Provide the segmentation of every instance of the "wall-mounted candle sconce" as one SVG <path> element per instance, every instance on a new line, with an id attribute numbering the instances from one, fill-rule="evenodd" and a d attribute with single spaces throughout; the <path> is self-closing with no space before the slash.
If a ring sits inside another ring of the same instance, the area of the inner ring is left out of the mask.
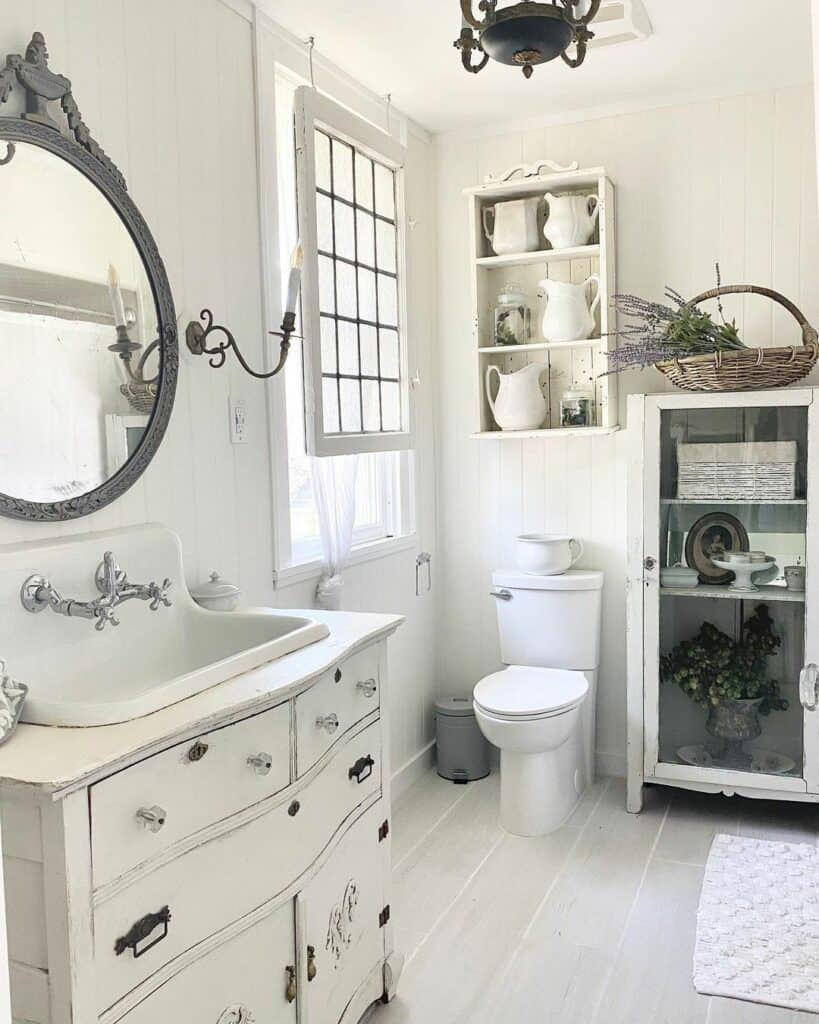
<path id="1" fill-rule="evenodd" d="M 214 368 L 220 368 L 225 364 L 228 352 L 232 349 L 241 366 L 248 374 L 257 379 L 268 379 L 276 375 L 284 368 L 290 348 L 290 340 L 295 330 L 296 308 L 300 287 L 301 272 L 303 264 L 303 251 L 301 245 L 297 245 L 292 258 L 284 315 L 280 330 L 268 332 L 281 339 L 279 360 L 275 368 L 267 372 L 260 372 L 252 369 L 243 356 L 230 330 L 222 325 L 215 324 L 212 312 L 206 308 L 201 311 L 200 318 L 204 323 L 204 327 L 197 321 L 191 321 L 186 328 L 186 341 L 188 348 L 194 355 L 210 355 L 209 363 Z M 210 348 L 207 344 L 207 339 L 213 333 L 221 333 L 225 338 Z"/>
<path id="2" fill-rule="evenodd" d="M 125 309 L 119 278 L 116 268 L 111 264 L 108 273 L 108 285 L 117 337 L 117 341 L 107 347 L 109 351 L 118 356 L 125 373 L 125 382 L 119 387 L 134 411 L 148 415 L 152 413 L 159 389 L 159 373 L 150 378 L 145 377 L 146 360 L 159 348 L 160 340 L 156 339 L 145 348 L 141 343 L 132 341 L 129 332 L 129 327 L 135 324 L 135 316 L 132 310 Z M 133 362 L 136 353 L 142 353 L 134 367 Z"/>

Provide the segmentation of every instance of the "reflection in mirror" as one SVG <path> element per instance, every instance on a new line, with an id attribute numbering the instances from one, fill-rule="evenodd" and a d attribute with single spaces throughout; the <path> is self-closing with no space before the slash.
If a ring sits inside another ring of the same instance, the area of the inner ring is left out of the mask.
<path id="1" fill-rule="evenodd" d="M 0 405 L 0 492 L 34 502 L 62 501 L 92 491 L 121 469 L 139 446 L 156 400 L 160 363 L 156 309 L 149 281 L 136 247 L 115 209 L 93 183 L 59 156 L 26 142 L 17 144 L 10 161 L 0 165 L 0 378 L 15 385 L 4 388 Z"/>

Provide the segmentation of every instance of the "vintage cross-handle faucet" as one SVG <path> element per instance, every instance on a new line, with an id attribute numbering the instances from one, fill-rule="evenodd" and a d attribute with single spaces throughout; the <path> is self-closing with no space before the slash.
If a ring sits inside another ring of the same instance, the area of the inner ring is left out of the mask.
<path id="1" fill-rule="evenodd" d="M 83 601 L 62 598 L 46 577 L 37 574 L 30 576 L 23 584 L 21 590 L 21 603 L 28 612 L 37 613 L 49 607 L 56 613 L 70 617 L 78 617 L 95 621 L 95 628 L 101 632 L 109 622 L 114 626 L 119 625 L 119 620 L 115 614 L 115 608 L 129 600 L 136 599 L 149 602 L 149 610 L 156 611 L 161 606 L 170 607 L 171 602 L 167 595 L 172 583 L 167 577 L 161 585 L 153 581 L 147 584 L 130 583 L 125 572 L 119 568 L 113 553 L 108 551 L 95 571 L 95 583 L 101 596 L 93 601 Z"/>

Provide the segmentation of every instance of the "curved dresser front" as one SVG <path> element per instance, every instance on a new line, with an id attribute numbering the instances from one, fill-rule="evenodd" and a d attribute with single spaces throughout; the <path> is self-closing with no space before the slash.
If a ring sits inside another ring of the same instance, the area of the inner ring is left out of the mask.
<path id="1" fill-rule="evenodd" d="M 38 789 L 3 784 L 4 848 L 14 1021 L 29 1024 L 157 1024 L 355 1024 L 373 1002 L 392 997 L 400 964 L 393 953 L 389 903 L 389 775 L 381 707 L 386 678 L 386 640 L 384 632 L 281 699 L 275 696 L 223 722 L 209 720 L 207 729 L 107 773 L 99 770 L 64 799 L 49 799 Z"/>

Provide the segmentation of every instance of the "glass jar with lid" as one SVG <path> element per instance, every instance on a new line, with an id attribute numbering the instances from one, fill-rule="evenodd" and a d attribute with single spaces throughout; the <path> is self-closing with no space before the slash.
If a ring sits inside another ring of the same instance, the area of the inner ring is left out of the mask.
<path id="1" fill-rule="evenodd" d="M 518 285 L 508 284 L 499 295 L 494 310 L 494 320 L 493 343 L 498 346 L 509 346 L 526 344 L 530 341 L 531 312 L 522 289 Z"/>
<path id="2" fill-rule="evenodd" d="M 562 396 L 560 402 L 560 418 L 562 427 L 588 427 L 594 425 L 594 394 L 590 389 L 576 388 L 569 388 Z"/>

